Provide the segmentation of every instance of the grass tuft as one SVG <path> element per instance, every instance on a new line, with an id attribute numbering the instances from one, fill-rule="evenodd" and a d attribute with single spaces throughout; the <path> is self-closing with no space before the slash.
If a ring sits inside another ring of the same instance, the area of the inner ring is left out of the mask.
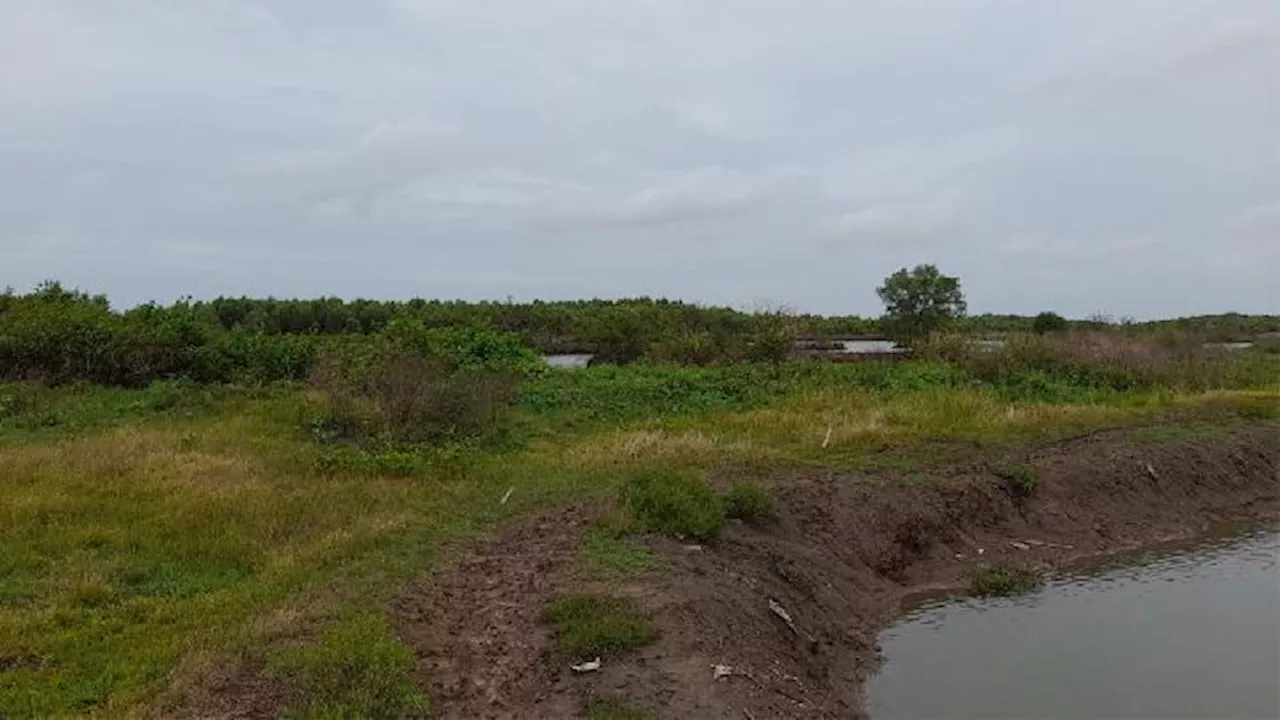
<path id="1" fill-rule="evenodd" d="M 774 509 L 773 499 L 767 490 L 757 483 L 750 481 L 736 481 L 724 499 L 727 517 L 748 521 L 758 521 L 772 516 Z"/>
<path id="2" fill-rule="evenodd" d="M 622 489 L 622 505 L 632 518 L 643 530 L 706 541 L 714 538 L 724 526 L 726 519 L 725 501 L 696 472 L 672 470 L 646 470 L 631 476 Z"/>
<path id="3" fill-rule="evenodd" d="M 976 571 L 970 576 L 969 593 L 976 597 L 1004 597 L 1028 594 L 1040 588 L 1044 583 L 1040 574 L 1034 570 L 1006 565 L 996 565 Z"/>
<path id="4" fill-rule="evenodd" d="M 308 700 L 305 716 L 332 718 L 365 717 L 403 717 L 424 712 L 428 705 L 427 697 L 419 691 L 413 677 L 417 662 L 413 653 L 392 634 L 385 619 L 371 613 L 354 617 L 326 632 L 318 644 L 283 652 L 273 662 L 274 669 L 288 673 L 300 684 Z"/>
<path id="5" fill-rule="evenodd" d="M 651 550 L 637 545 L 602 526 L 586 534 L 583 542 L 582 561 L 585 570 L 591 576 L 605 579 L 637 576 L 656 568 L 659 559 Z"/>
<path id="6" fill-rule="evenodd" d="M 1038 486 L 1039 479 L 1035 469 L 1029 466 L 1018 466 L 1002 468 L 995 470 L 995 474 L 1003 480 L 1006 490 L 1015 503 L 1019 503 L 1031 497 L 1035 492 Z"/>
<path id="7" fill-rule="evenodd" d="M 582 661 L 602 657 L 614 657 L 649 644 L 657 639 L 659 632 L 652 622 L 640 614 L 629 601 L 623 599 L 589 595 L 563 597 L 553 602 L 544 609 L 541 619 L 552 628 L 555 639 L 554 655 L 558 661 Z"/>

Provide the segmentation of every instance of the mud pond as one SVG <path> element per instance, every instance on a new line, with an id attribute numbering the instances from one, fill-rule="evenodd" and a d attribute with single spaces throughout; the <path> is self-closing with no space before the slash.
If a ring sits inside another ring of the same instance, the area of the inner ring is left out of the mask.
<path id="1" fill-rule="evenodd" d="M 868 685 L 871 720 L 911 718 L 1280 718 L 1280 528 L 1275 525 L 1163 548 L 1060 575 L 1035 594 L 1013 600 L 935 600 L 918 606 L 879 638 L 886 663 Z"/>

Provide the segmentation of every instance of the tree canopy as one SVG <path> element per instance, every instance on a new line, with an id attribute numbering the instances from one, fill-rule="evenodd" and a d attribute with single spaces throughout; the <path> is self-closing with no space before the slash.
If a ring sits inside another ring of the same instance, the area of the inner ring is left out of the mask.
<path id="1" fill-rule="evenodd" d="M 883 285 L 876 290 L 887 310 L 881 325 L 889 336 L 901 342 L 910 343 L 943 329 L 965 314 L 967 307 L 958 278 L 944 275 L 933 264 L 923 264 L 910 269 L 902 268 L 886 278 Z"/>

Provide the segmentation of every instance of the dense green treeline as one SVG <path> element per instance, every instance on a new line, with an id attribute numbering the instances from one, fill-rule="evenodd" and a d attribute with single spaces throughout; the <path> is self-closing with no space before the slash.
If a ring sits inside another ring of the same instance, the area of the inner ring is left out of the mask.
<path id="1" fill-rule="evenodd" d="M 797 338 L 828 338 L 879 334 L 879 321 L 855 316 L 829 317 L 771 312 L 750 312 L 651 298 L 526 303 L 413 300 L 402 302 L 324 298 L 312 300 L 225 298 L 114 310 L 106 299 L 46 282 L 28 294 L 0 293 L 0 378 L 64 382 L 78 380 L 132 386 L 158 379 L 181 377 L 203 381 L 300 379 L 308 374 L 318 356 L 330 348 L 364 344 L 393 335 L 417 334 L 461 357 L 509 352 L 512 342 L 539 353 L 596 352 L 606 361 L 623 362 L 644 358 L 687 365 L 785 359 Z M 1228 314 L 1143 323 L 1113 323 L 1099 319 L 1066 321 L 1068 329 L 1108 328 L 1118 333 L 1178 336 L 1181 340 L 1220 341 L 1244 340 L 1280 330 L 1280 317 Z M 1034 318 L 1009 315 L 976 315 L 961 319 L 955 330 L 975 334 L 1025 333 L 1034 330 Z"/>
<path id="2" fill-rule="evenodd" d="M 396 318 L 411 317 L 432 326 L 481 327 L 519 334 L 530 346 L 545 352 L 589 350 L 605 329 L 634 319 L 634 324 L 655 328 L 660 335 L 678 332 L 749 333 L 763 313 L 749 313 L 725 307 L 699 305 L 673 300 L 648 298 L 515 302 L 411 299 L 407 301 L 345 300 L 334 297 L 310 299 L 218 298 L 206 301 L 181 301 L 169 306 L 147 305 L 124 312 L 154 316 L 160 311 L 228 329 L 268 334 L 367 334 L 381 331 Z M 1252 315 L 1231 313 L 1139 322 L 1098 317 L 1066 321 L 1071 329 L 1127 328 L 1138 331 L 1171 330 L 1202 335 L 1205 341 L 1247 340 L 1264 333 L 1280 331 L 1280 315 Z M 879 318 L 802 314 L 794 316 L 796 329 L 801 336 L 819 338 L 882 334 Z M 961 321 L 959 330 L 977 333 L 1016 333 L 1033 331 L 1034 315 L 989 314 L 970 315 Z M 57 283 L 46 283 L 25 296 L 8 291 L 0 295 L 0 311 L 34 299 L 73 300 L 108 307 L 107 298 L 66 290 Z"/>

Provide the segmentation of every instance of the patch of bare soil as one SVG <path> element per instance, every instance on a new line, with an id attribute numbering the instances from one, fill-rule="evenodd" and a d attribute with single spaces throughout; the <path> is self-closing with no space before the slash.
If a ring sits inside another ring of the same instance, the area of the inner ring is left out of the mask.
<path id="1" fill-rule="evenodd" d="M 426 578 L 398 601 L 394 610 L 403 638 L 417 650 L 435 714 L 448 718 L 574 718 L 591 695 L 622 695 L 666 718 L 839 718 L 863 716 L 863 683 L 879 664 L 876 635 L 898 615 L 903 598 L 918 591 L 961 584 L 972 570 L 998 561 L 1048 569 L 1086 557 L 1199 533 L 1216 522 L 1280 517 L 1280 431 L 1271 424 L 1206 437 L 1142 443 L 1127 439 L 1124 431 L 1100 434 L 1003 456 L 979 458 L 927 482 L 905 483 L 867 475 L 811 471 L 770 478 L 778 504 L 776 519 L 760 525 L 732 524 L 716 542 L 699 547 L 657 537 L 645 540 L 665 558 L 661 569 L 634 580 L 601 584 L 578 570 L 578 551 L 592 511 L 579 509 L 532 518 L 473 550 L 453 567 Z M 632 597 L 663 630 L 659 642 L 593 673 L 575 673 L 550 661 L 550 637 L 538 618 L 542 607 L 556 595 L 596 591 Z M 1036 479 L 1034 491 L 1022 495 L 1009 483 L 1010 469 L 1030 469 Z M 729 667 L 729 675 L 716 679 L 716 665 Z"/>
<path id="2" fill-rule="evenodd" d="M 215 670 L 201 679 L 183 700 L 180 708 L 159 710 L 158 717 L 187 718 L 205 720 L 251 720 L 280 717 L 298 701 L 298 691 L 282 678 L 269 675 L 256 665 L 242 666 L 237 665 Z"/>

